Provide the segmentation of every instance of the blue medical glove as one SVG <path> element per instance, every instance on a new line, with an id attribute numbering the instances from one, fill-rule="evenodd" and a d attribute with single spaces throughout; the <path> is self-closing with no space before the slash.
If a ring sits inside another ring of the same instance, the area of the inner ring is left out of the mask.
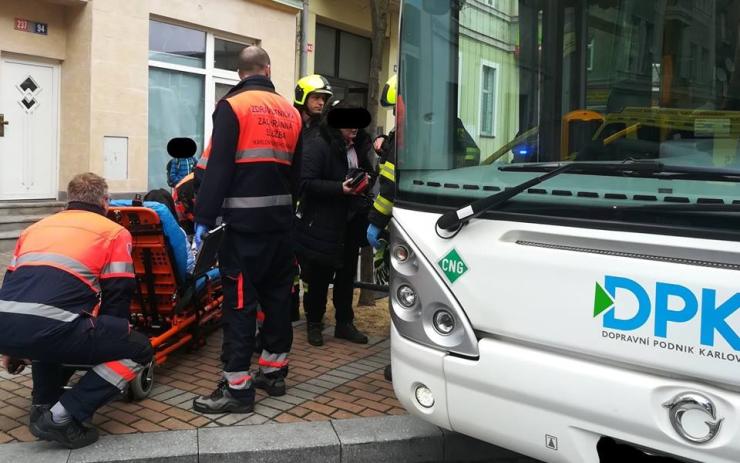
<path id="1" fill-rule="evenodd" d="M 196 223 L 194 229 L 194 235 L 193 240 L 196 249 L 200 249 L 202 243 L 202 239 L 204 235 L 208 232 L 208 227 L 205 225 Z"/>
<path id="2" fill-rule="evenodd" d="M 369 243 L 372 247 L 376 249 L 380 247 L 380 243 L 379 240 L 382 230 L 374 224 L 369 224 L 367 231 L 367 239 Z"/>

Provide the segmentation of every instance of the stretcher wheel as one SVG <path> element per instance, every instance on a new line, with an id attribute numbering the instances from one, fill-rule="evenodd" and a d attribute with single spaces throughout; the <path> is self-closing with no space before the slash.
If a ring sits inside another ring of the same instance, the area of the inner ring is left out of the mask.
<path id="1" fill-rule="evenodd" d="M 154 364 L 150 363 L 141 370 L 137 375 L 129 384 L 129 396 L 130 400 L 135 401 L 143 400 L 149 396 L 152 390 L 154 383 Z"/>

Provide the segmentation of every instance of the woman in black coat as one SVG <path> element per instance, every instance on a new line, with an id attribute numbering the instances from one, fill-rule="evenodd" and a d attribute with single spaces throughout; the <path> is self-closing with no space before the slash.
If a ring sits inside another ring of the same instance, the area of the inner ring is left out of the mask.
<path id="1" fill-rule="evenodd" d="M 322 322 L 326 307 L 328 287 L 333 278 L 333 300 L 336 311 L 335 337 L 358 343 L 368 343 L 368 338 L 356 329 L 353 323 L 353 287 L 357 266 L 359 249 L 367 244 L 365 236 L 367 225 L 367 216 L 371 203 L 369 192 L 375 177 L 371 139 L 363 129 L 331 127 L 327 121 L 332 119 L 327 112 L 321 124 L 319 137 L 315 137 L 304 145 L 301 172 L 301 192 L 296 233 L 296 243 L 301 269 L 301 278 L 308 285 L 303 300 L 306 313 L 309 344 L 319 346 L 323 344 Z M 355 176 L 361 171 L 368 173 L 368 182 L 364 189 L 352 186 L 352 179 L 348 175 Z M 342 108 L 341 104 L 329 110 L 329 112 Z"/>

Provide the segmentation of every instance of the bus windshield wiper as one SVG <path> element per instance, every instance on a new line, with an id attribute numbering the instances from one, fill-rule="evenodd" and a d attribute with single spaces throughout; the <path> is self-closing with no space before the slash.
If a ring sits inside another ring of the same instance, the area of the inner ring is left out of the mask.
<path id="1" fill-rule="evenodd" d="M 451 232 L 458 230 L 465 223 L 488 210 L 494 209 L 502 205 L 510 199 L 536 185 L 558 175 L 568 172 L 577 172 L 595 174 L 610 174 L 616 172 L 626 173 L 631 172 L 659 172 L 663 169 L 663 165 L 655 161 L 633 161 L 598 163 L 539 164 L 528 166 L 529 165 L 499 167 L 503 171 L 528 171 L 532 169 L 539 171 L 546 170 L 545 174 L 538 176 L 513 187 L 487 197 L 479 199 L 455 211 L 451 211 L 444 214 L 439 218 L 436 224 L 438 228 Z"/>
<path id="2" fill-rule="evenodd" d="M 499 167 L 500 171 L 537 172 L 546 172 L 546 173 L 503 191 L 475 201 L 457 210 L 445 213 L 438 219 L 436 226 L 440 229 L 450 232 L 456 232 L 471 219 L 477 217 L 486 211 L 499 207 L 515 196 L 538 184 L 558 175 L 565 173 L 597 175 L 614 175 L 658 177 L 703 180 L 731 181 L 740 182 L 740 170 L 727 169 L 697 166 L 686 166 L 666 165 L 656 160 L 628 160 L 620 162 L 574 162 L 566 164 L 554 164 L 550 163 L 536 164 L 525 164 Z"/>

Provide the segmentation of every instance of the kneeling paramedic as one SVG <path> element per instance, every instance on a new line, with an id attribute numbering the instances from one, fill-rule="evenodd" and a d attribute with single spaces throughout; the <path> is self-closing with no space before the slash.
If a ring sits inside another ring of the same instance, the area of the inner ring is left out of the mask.
<path id="1" fill-rule="evenodd" d="M 142 368 L 152 360 L 153 351 L 147 336 L 129 329 L 128 314 L 135 281 L 131 255 L 132 239 L 129 231 L 105 217 L 108 204 L 107 185 L 104 179 L 92 173 L 76 175 L 68 184 L 68 209 L 44 219 L 26 229 L 19 238 L 0 292 L 0 350 L 4 355 L 4 363 L 15 363 L 19 359 L 32 359 L 33 401 L 30 419 L 30 433 L 43 440 L 55 441 L 68 448 L 78 448 L 97 441 L 98 431 L 87 424 L 97 409 L 119 395 Z M 93 366 L 72 389 L 63 391 L 72 371 L 65 364 Z"/>
<path id="2" fill-rule="evenodd" d="M 290 237 L 293 221 L 293 209 L 300 166 L 301 117 L 291 103 L 276 93 L 270 78 L 270 62 L 267 53 L 258 46 L 244 48 L 239 57 L 239 75 L 242 80 L 218 103 L 213 116 L 214 128 L 208 157 L 201 162 L 205 168 L 195 204 L 195 241 L 197 246 L 207 229 L 215 225 L 217 216 L 222 215 L 227 228 L 219 255 L 224 295 L 224 338 L 222 359 L 225 363 L 223 379 L 211 395 L 195 398 L 193 408 L 203 413 L 248 413 L 254 409 L 255 387 L 263 388 L 272 396 L 285 395 L 285 376 L 288 363 L 287 356 L 292 344 L 291 291 L 296 270 L 292 241 Z M 265 320 L 261 332 L 262 350 L 259 362 L 259 372 L 253 377 L 250 371 L 250 362 L 255 346 L 256 314 L 258 306 L 265 312 Z"/>

